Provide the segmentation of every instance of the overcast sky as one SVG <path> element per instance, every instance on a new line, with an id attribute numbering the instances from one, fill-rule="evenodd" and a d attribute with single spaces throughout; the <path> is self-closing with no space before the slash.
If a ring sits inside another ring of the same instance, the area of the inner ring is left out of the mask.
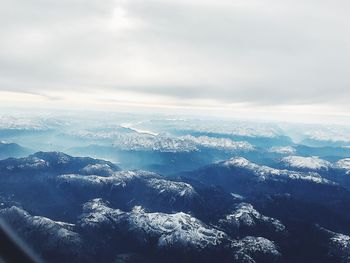
<path id="1" fill-rule="evenodd" d="M 350 15 L 350 2 L 346 0 L 146 0 L 59 0 L 0 0 L 0 103 L 4 105 L 21 105 L 25 104 L 50 105 L 112 107 L 116 105 L 134 105 L 164 107 L 186 107 L 234 109 L 255 109 L 271 111 L 307 111 L 313 114 L 332 114 L 350 116 Z"/>

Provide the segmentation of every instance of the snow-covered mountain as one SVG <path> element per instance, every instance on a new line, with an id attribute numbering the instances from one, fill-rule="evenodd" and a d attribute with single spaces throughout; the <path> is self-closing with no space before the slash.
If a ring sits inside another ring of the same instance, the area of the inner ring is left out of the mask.
<path id="1" fill-rule="evenodd" d="M 294 147 L 290 146 L 274 146 L 276 147 L 272 147 L 268 149 L 269 152 L 274 153 L 285 155 L 289 155 L 294 154 L 296 153 L 296 149 Z"/>
<path id="2" fill-rule="evenodd" d="M 345 170 L 347 174 L 350 174 L 350 158 L 344 158 L 346 159 L 342 159 L 336 162 L 334 167 L 340 169 Z"/>
<path id="3" fill-rule="evenodd" d="M 12 226 L 25 241 L 33 243 L 33 248 L 48 262 L 136 262 L 140 260 L 146 262 L 248 262 L 252 263 L 279 262 L 305 262 L 309 259 L 319 258 L 321 262 L 347 262 L 350 212 L 347 208 L 350 200 L 350 192 L 339 182 L 324 176 L 334 170 L 346 175 L 346 159 L 331 163 L 328 169 L 300 171 L 291 167 L 275 168 L 253 162 L 244 157 L 235 157 L 206 166 L 197 170 L 167 176 L 142 170 L 123 170 L 118 166 L 108 161 L 82 157 L 75 157 L 59 152 L 39 152 L 24 158 L 0 160 L 0 216 Z M 318 254 L 319 247 L 325 247 L 327 252 Z M 333 231 L 315 227 L 316 224 Z"/>
<path id="4" fill-rule="evenodd" d="M 13 206 L 8 208 L 0 209 L 0 217 L 14 229 L 19 236 L 21 238 L 30 245 L 32 249 L 42 257 L 51 261 L 49 262 L 59 262 L 66 261 L 67 258 L 74 257 L 76 261 L 74 262 L 82 262 L 86 260 L 84 251 L 83 250 L 83 242 L 80 235 L 75 232 L 75 225 L 52 220 L 48 218 L 40 216 L 33 216 L 26 211 L 16 206 Z"/>
<path id="5" fill-rule="evenodd" d="M 115 231 L 119 234 L 124 231 L 124 233 L 135 237 L 135 242 L 147 243 L 145 245 L 151 245 L 155 238 L 155 246 L 158 248 L 171 249 L 210 249 L 211 247 L 220 246 L 228 239 L 225 233 L 207 226 L 197 219 L 188 214 L 181 212 L 172 214 L 160 213 L 147 213 L 142 207 L 138 206 L 134 207 L 130 212 L 126 212 L 108 207 L 101 199 L 94 199 L 84 205 L 83 214 L 79 222 L 83 228 L 96 228 L 109 226 L 111 231 Z"/>
<path id="6" fill-rule="evenodd" d="M 94 159 L 87 157 L 73 157 L 61 152 L 38 152 L 27 157 L 17 159 L 11 158 L 0 161 L 0 177 L 6 179 L 6 174 L 19 175 L 23 173 L 28 176 L 41 174 L 50 175 L 58 175 L 62 173 L 77 173 L 81 171 L 82 173 L 87 174 L 105 173 L 107 167 L 112 170 L 119 170 L 119 167 L 112 163 L 107 161 Z M 95 165 L 95 169 L 92 169 L 93 165 Z"/>
<path id="7" fill-rule="evenodd" d="M 84 212 L 80 219 L 80 223 L 85 232 L 91 229 L 112 235 L 115 233 L 121 237 L 128 236 L 127 240 L 135 245 L 145 246 L 149 249 L 165 251 L 168 253 L 176 252 L 181 254 L 185 252 L 190 253 L 202 253 L 214 260 L 213 255 L 219 255 L 218 252 L 230 255 L 231 260 L 238 260 L 240 263 L 249 258 L 251 262 L 256 262 L 255 259 L 268 258 L 272 260 L 278 259 L 281 255 L 273 241 L 260 237 L 246 237 L 242 239 L 231 239 L 223 232 L 207 225 L 190 215 L 182 212 L 173 214 L 158 213 L 148 213 L 141 207 L 134 207 L 130 212 L 126 212 L 108 207 L 101 199 L 96 199 L 89 202 L 84 205 Z M 201 257 L 205 263 L 208 259 Z"/>
<path id="8" fill-rule="evenodd" d="M 292 168 L 303 169 L 318 170 L 322 170 L 322 169 L 326 170 L 331 167 L 331 163 L 325 160 L 320 159 L 320 158 L 315 156 L 311 157 L 293 156 L 289 156 L 287 157 L 283 157 L 281 161 L 284 166 Z"/>
<path id="9" fill-rule="evenodd" d="M 329 253 L 334 256 L 338 258 L 340 258 L 341 262 L 345 263 L 350 261 L 350 236 L 338 233 L 334 233 L 332 237 L 330 239 L 330 249 Z"/>
<path id="10" fill-rule="evenodd" d="M 282 234 L 286 234 L 286 228 L 279 220 L 269 217 L 263 215 L 256 210 L 251 204 L 247 203 L 239 203 L 231 212 L 223 216 L 218 222 L 221 227 L 228 233 L 234 236 L 249 235 L 255 234 L 261 236 L 267 235 Z"/>
<path id="11" fill-rule="evenodd" d="M 195 171 L 183 174 L 184 176 L 188 176 L 207 183 L 219 185 L 227 189 L 243 191 L 248 191 L 253 188 L 255 184 L 267 185 L 273 183 L 277 186 L 278 184 L 295 183 L 302 183 L 314 185 L 318 184 L 321 185 L 335 185 L 335 183 L 324 178 L 317 173 L 313 172 L 299 172 L 287 170 L 280 170 L 263 165 L 259 165 L 248 160 L 242 157 L 236 157 L 213 164 Z M 246 182 L 251 182 L 251 185 L 246 185 Z M 244 189 L 240 188 L 244 186 Z"/>
<path id="12" fill-rule="evenodd" d="M 350 220 L 350 213 L 347 212 L 348 202 L 350 202 L 350 192 L 346 186 L 327 179 L 321 174 L 314 172 L 303 172 L 281 169 L 272 168 L 264 165 L 259 165 L 244 158 L 232 158 L 225 161 L 218 162 L 194 171 L 179 174 L 180 177 L 187 178 L 202 182 L 203 184 L 221 187 L 225 191 L 241 195 L 248 198 L 266 210 L 266 203 L 271 204 L 272 213 L 273 217 L 279 217 L 278 208 L 282 203 L 297 205 L 299 202 L 302 208 L 295 207 L 296 213 L 301 213 L 305 216 L 308 215 L 318 221 L 316 214 L 317 209 L 321 213 L 326 213 L 328 217 L 332 214 L 337 217 L 342 217 L 342 221 Z M 326 218 L 320 217 L 320 221 Z M 310 205 L 310 209 L 305 208 Z"/>

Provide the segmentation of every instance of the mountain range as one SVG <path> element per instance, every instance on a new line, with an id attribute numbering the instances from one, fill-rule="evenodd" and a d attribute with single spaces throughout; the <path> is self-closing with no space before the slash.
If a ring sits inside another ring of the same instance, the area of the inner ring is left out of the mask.
<path id="1" fill-rule="evenodd" d="M 187 172 L 175 173 L 167 176 L 142 170 L 124 170 L 111 162 L 87 157 L 75 157 L 59 152 L 39 152 L 25 157 L 0 160 L 0 216 L 47 262 L 218 262 L 339 262 L 348 262 L 350 257 L 350 214 L 349 210 L 350 192 L 347 185 L 343 181 L 349 170 L 345 159 L 334 164 L 318 159 L 282 158 L 272 167 L 257 164 L 242 157 L 235 157 L 221 161 Z M 334 173 L 329 171 L 337 171 L 338 177 Z M 303 162 L 307 167 L 300 167 Z"/>

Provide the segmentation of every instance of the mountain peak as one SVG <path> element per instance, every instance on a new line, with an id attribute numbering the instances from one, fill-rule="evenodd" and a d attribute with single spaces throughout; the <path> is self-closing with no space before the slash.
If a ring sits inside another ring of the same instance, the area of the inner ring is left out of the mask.
<path id="1" fill-rule="evenodd" d="M 29 156 L 32 157 L 36 157 L 40 159 L 42 159 L 46 161 L 61 163 L 65 163 L 72 159 L 73 157 L 61 152 L 56 151 L 48 152 L 38 151 L 40 152 L 37 152 L 32 155 Z"/>
<path id="2" fill-rule="evenodd" d="M 221 162 L 218 163 L 221 164 L 221 165 L 230 167 L 231 166 L 242 167 L 242 168 L 254 166 L 255 164 L 246 159 L 247 158 L 241 157 L 233 157 L 228 160 Z"/>

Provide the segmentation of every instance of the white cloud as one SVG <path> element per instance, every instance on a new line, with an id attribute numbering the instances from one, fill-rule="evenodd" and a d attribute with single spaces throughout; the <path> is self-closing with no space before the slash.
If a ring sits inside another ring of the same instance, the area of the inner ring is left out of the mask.
<path id="1" fill-rule="evenodd" d="M 144 104 L 152 104 L 145 97 L 158 98 L 157 104 L 162 104 L 165 97 L 168 105 L 188 104 L 195 106 L 220 105 L 224 107 L 243 103 L 252 108 L 280 105 L 290 107 L 297 105 L 322 107 L 323 112 L 350 113 L 347 99 L 350 95 L 348 72 L 350 57 L 350 31 L 347 11 L 350 5 L 346 0 L 329 1 L 273 0 L 264 1 L 222 0 L 189 1 L 159 0 L 141 1 L 137 0 L 123 1 L 72 0 L 68 1 L 14 0 L 3 4 L 0 13 L 0 91 L 22 92 L 64 99 L 69 104 L 75 103 L 66 99 L 67 91 L 92 97 L 98 92 L 100 97 L 117 97 L 121 94 L 130 93 L 144 100 Z"/>

